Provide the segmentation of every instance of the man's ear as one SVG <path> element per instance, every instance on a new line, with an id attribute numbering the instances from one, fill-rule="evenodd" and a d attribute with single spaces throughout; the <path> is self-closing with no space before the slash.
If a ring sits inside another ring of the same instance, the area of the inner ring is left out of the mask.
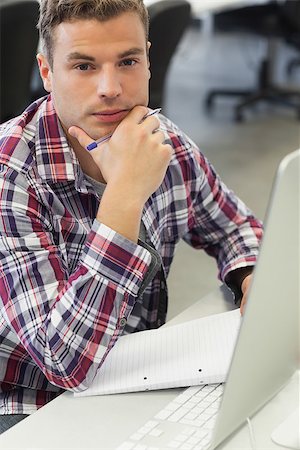
<path id="1" fill-rule="evenodd" d="M 147 60 L 148 64 L 149 78 L 150 80 L 151 76 L 150 63 L 149 53 L 151 45 L 151 43 L 149 40 L 147 43 Z"/>
<path id="2" fill-rule="evenodd" d="M 41 53 L 37 53 L 37 60 L 39 68 L 40 75 L 42 79 L 44 87 L 47 92 L 51 92 L 52 90 L 51 75 L 52 71 L 51 70 L 50 65 L 46 57 L 46 56 Z"/>

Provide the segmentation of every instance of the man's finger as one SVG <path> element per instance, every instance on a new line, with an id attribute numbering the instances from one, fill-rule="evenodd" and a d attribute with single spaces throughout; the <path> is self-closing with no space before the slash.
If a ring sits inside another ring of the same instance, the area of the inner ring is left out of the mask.
<path id="1" fill-rule="evenodd" d="M 240 313 L 242 317 L 244 314 L 245 304 L 242 300 L 240 307 Z"/>
<path id="2" fill-rule="evenodd" d="M 94 141 L 91 137 L 80 128 L 76 126 L 71 126 L 68 130 L 69 134 L 73 137 L 76 138 L 82 147 L 87 148 L 87 146 L 93 143 Z"/>
<path id="3" fill-rule="evenodd" d="M 138 105 L 133 108 L 123 120 L 124 121 L 121 121 L 126 123 L 127 120 L 132 120 L 136 123 L 138 124 L 142 122 L 144 118 L 149 111 L 149 110 L 147 107 Z"/>

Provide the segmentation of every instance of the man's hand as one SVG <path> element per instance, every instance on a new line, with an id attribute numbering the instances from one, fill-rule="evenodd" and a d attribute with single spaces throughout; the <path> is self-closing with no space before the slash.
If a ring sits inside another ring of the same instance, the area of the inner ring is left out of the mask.
<path id="1" fill-rule="evenodd" d="M 160 124 L 159 119 L 155 116 L 151 116 L 143 120 L 149 109 L 142 106 L 136 106 L 117 127 L 109 141 L 102 144 L 90 152 L 104 179 L 108 184 L 118 185 L 123 191 L 123 199 L 126 194 L 135 200 L 144 204 L 153 192 L 159 187 L 163 180 L 172 155 L 172 147 L 167 144 L 163 144 L 165 138 L 163 132 L 157 130 Z M 78 140 L 82 147 L 86 148 L 93 140 L 84 131 L 77 127 L 71 127 L 68 132 Z"/>
<path id="2" fill-rule="evenodd" d="M 247 276 L 246 276 L 243 281 L 241 285 L 241 289 L 243 294 L 243 296 L 241 301 L 240 310 L 242 316 L 244 314 L 247 300 L 248 294 L 252 279 L 252 274 L 251 274 Z"/>
<path id="3" fill-rule="evenodd" d="M 137 242 L 142 211 L 145 203 L 162 182 L 172 156 L 173 150 L 169 144 L 164 144 L 164 133 L 158 130 L 160 124 L 158 118 L 153 115 L 143 119 L 148 112 L 148 108 L 136 105 L 117 127 L 110 139 L 93 150 L 89 152 L 99 169 L 107 185 L 98 210 L 97 219 L 103 223 L 129 239 Z M 68 132 L 78 140 L 81 146 L 85 148 L 93 141 L 84 131 L 77 127 L 71 127 Z"/>

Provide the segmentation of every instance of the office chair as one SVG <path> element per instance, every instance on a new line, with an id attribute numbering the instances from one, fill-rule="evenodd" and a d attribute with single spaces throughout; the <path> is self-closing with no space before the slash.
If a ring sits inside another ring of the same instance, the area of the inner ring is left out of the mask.
<path id="1" fill-rule="evenodd" d="M 300 1 L 298 1 L 293 4 L 290 2 L 287 3 L 282 11 L 283 15 L 283 18 L 286 22 L 286 26 L 289 27 L 289 32 L 286 36 L 286 42 L 295 48 L 300 52 Z M 290 60 L 287 65 L 286 72 L 290 76 L 295 68 L 300 67 L 300 57 L 295 57 Z"/>
<path id="2" fill-rule="evenodd" d="M 152 108 L 162 107 L 164 102 L 164 90 L 166 77 L 171 59 L 181 38 L 191 19 L 191 7 L 189 2 L 185 0 L 162 0 L 153 4 L 148 7 L 150 21 L 149 40 L 151 43 L 150 52 L 151 74 L 149 95 L 150 97 L 149 106 Z"/>
<path id="3" fill-rule="evenodd" d="M 291 76 L 295 68 L 299 67 L 300 69 L 300 58 L 292 58 L 287 65 L 286 71 L 288 76 Z M 300 46 L 299 44 L 299 48 L 300 50 Z"/>
<path id="4" fill-rule="evenodd" d="M 22 0 L 0 5 L 0 22 L 1 26 L 0 45 L 0 122 L 3 122 L 21 113 L 28 105 L 31 101 L 31 81 L 32 71 L 34 66 L 39 37 L 36 26 L 39 15 L 39 3 L 34 0 Z"/>
<path id="5" fill-rule="evenodd" d="M 274 39 L 279 37 L 285 38 L 291 34 L 291 30 L 295 30 L 287 16 L 283 13 L 288 5 L 290 11 L 295 8 L 299 8 L 299 3 L 292 0 L 286 0 L 285 3 L 270 2 L 265 5 L 244 7 L 231 11 L 217 14 L 215 17 L 215 24 L 224 30 L 236 29 L 237 30 L 245 30 L 257 33 L 266 37 L 267 41 L 267 54 L 260 64 L 256 89 L 250 90 L 238 90 L 218 89 L 210 91 L 205 100 L 207 111 L 212 108 L 214 99 L 219 96 L 240 96 L 245 98 L 235 108 L 235 120 L 240 123 L 244 118 L 243 113 L 248 107 L 262 101 L 270 101 L 294 109 L 298 118 L 300 119 L 300 90 L 295 90 L 279 87 L 274 84 L 272 80 L 272 67 L 274 56 Z"/>

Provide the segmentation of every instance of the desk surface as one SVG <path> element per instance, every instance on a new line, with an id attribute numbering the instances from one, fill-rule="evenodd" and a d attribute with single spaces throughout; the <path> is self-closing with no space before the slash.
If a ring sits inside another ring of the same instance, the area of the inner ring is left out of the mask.
<path id="1" fill-rule="evenodd" d="M 132 423 L 135 429 L 144 424 L 150 414 L 154 414 L 162 408 L 169 397 L 170 401 L 174 396 L 174 392 L 179 392 L 183 389 L 167 390 L 116 395 L 75 398 L 72 393 L 66 392 L 41 409 L 0 436 L 0 449 L 7 449 L 68 449 L 114 449 L 120 444 L 119 436 L 128 436 L 132 429 Z M 289 384 L 253 418 L 252 422 L 257 442 L 257 449 L 280 449 L 270 439 L 271 432 L 277 426 L 297 407 L 299 395 L 299 378 L 296 374 Z M 222 287 L 206 296 L 169 322 L 166 326 L 214 313 L 222 312 L 233 308 L 233 303 L 228 290 Z M 219 448 L 224 450 L 245 449 L 251 449 L 247 426 L 238 431 L 234 436 Z"/>

